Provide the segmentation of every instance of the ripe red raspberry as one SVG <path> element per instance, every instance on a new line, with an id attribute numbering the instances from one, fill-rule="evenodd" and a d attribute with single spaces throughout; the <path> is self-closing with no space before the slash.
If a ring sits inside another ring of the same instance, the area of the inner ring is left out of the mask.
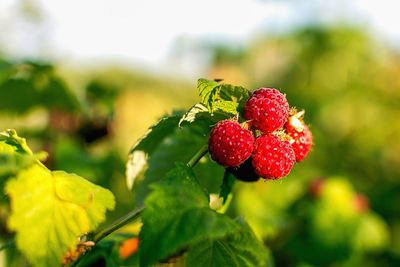
<path id="1" fill-rule="evenodd" d="M 265 133 L 271 132 L 277 129 L 282 127 L 286 121 L 289 113 L 289 106 L 287 101 L 285 95 L 281 93 L 277 90 L 273 88 L 260 88 L 255 91 L 246 103 L 244 110 L 244 115 L 245 119 L 252 121 L 252 126 L 257 129 Z"/>
<path id="2" fill-rule="evenodd" d="M 295 155 L 292 147 L 289 142 L 280 140 L 280 138 L 272 134 L 266 134 L 257 138 L 255 142 L 255 146 L 252 157 L 252 164 L 257 174 L 266 179 L 277 179 L 288 175 L 294 164 L 295 160 Z"/>
<path id="3" fill-rule="evenodd" d="M 254 138 L 251 132 L 243 127 L 235 121 L 229 120 L 225 120 L 219 122 L 213 129 L 210 135 L 209 140 L 209 151 L 211 156 L 213 160 L 226 167 L 235 167 L 241 164 L 250 157 L 254 147 Z"/>
<path id="4" fill-rule="evenodd" d="M 306 124 L 302 121 L 301 117 L 304 112 L 302 111 L 290 117 L 285 125 L 286 132 L 291 138 L 290 142 L 292 146 L 295 153 L 296 161 L 299 162 L 303 160 L 307 155 L 311 149 L 312 143 L 313 143 L 312 138 L 312 134 L 310 130 Z"/>

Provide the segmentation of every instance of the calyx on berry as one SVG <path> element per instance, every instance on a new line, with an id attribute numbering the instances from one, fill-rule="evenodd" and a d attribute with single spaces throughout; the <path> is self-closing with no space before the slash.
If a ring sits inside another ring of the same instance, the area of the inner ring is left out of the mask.
<path id="1" fill-rule="evenodd" d="M 293 115 L 289 116 L 289 117 L 285 125 L 285 129 L 290 138 L 290 142 L 293 148 L 296 157 L 296 161 L 299 162 L 303 160 L 307 156 L 311 149 L 313 143 L 313 139 L 312 134 L 308 126 L 303 122 L 304 110 L 296 113 L 293 111 Z"/>

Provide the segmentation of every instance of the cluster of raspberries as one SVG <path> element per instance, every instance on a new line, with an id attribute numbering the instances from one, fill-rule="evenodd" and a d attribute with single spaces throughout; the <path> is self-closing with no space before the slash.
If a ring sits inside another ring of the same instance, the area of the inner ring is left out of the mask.
<path id="1" fill-rule="evenodd" d="M 289 105 L 284 94 L 273 88 L 261 88 L 256 90 L 246 102 L 243 116 L 246 121 L 240 124 L 237 119 L 224 120 L 217 123 L 211 132 L 209 139 L 209 151 L 213 160 L 225 167 L 239 179 L 247 181 L 253 181 L 258 180 L 260 176 L 265 179 L 278 179 L 289 174 L 295 162 L 299 162 L 304 159 L 310 150 L 312 145 L 312 134 L 310 130 L 303 120 L 304 111 L 298 112 L 294 109 L 289 110 Z"/>

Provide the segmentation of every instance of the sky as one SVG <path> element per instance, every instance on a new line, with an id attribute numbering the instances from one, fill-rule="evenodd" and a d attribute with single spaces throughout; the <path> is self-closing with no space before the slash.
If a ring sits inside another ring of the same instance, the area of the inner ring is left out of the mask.
<path id="1" fill-rule="evenodd" d="M 199 1 L 185 0 L 19 0 L 0 0 L 0 48 L 12 57 L 36 57 L 54 60 L 89 62 L 108 61 L 130 63 L 156 69 L 170 68 L 169 58 L 177 43 L 183 40 L 199 40 L 204 39 L 245 44 L 256 38 L 262 32 L 272 33 L 286 31 L 298 26 L 315 22 L 328 24 L 346 21 L 366 28 L 385 41 L 394 45 L 400 44 L 400 17 L 397 12 L 400 8 L 396 0 L 334 0 L 330 1 L 324 0 L 206 0 Z M 21 13 L 21 2 L 25 2 L 24 11 L 30 15 L 24 18 L 17 15 Z"/>

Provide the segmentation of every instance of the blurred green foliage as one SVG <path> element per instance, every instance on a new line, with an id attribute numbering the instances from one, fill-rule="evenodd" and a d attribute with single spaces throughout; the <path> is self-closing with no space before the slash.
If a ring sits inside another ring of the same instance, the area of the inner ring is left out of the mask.
<path id="1" fill-rule="evenodd" d="M 262 87 L 276 87 L 285 92 L 290 104 L 306 111 L 305 119 L 310 125 L 314 135 L 315 144 L 308 158 L 286 178 L 279 182 L 235 183 L 235 196 L 228 213 L 244 216 L 258 236 L 270 247 L 277 266 L 400 266 L 400 142 L 400 54 L 384 45 L 359 29 L 349 27 L 333 28 L 310 27 L 279 36 L 261 37 L 246 48 L 236 49 L 229 46 L 213 48 L 214 59 L 208 73 L 209 78 L 224 78 L 227 83 L 242 85 L 251 89 Z M 129 147 L 163 114 L 179 108 L 188 108 L 196 102 L 195 80 L 192 84 L 182 81 L 152 76 L 119 68 L 90 71 L 60 69 L 42 62 L 14 62 L 0 59 L 0 127 L 5 128 L 16 128 L 21 135 L 26 137 L 35 151 L 45 150 L 50 154 L 46 164 L 51 168 L 73 172 L 110 189 L 116 196 L 118 205 L 109 218 L 110 221 L 135 207 L 135 197 L 126 186 L 125 167 Z M 212 193 L 218 192 L 223 173 L 220 167 L 211 165 L 208 156 L 194 169 L 202 183 Z M 9 208 L 2 204 L 0 208 L 1 238 L 8 234 L 3 222 Z M 176 149 L 177 154 L 186 147 L 174 147 L 173 143 L 164 142 L 159 152 L 161 162 L 164 149 Z M 116 254 L 116 248 L 107 240 L 102 247 L 97 247 L 100 256 L 109 250 Z M 357 211 L 357 192 L 361 192 L 369 202 Z M 198 141 L 182 135 L 188 145 L 196 145 Z M 315 181 L 322 178 L 326 177 L 315 194 Z M 20 259 L 9 266 L 20 266 Z M 8 256 L 17 252 L 9 249 Z"/>
<path id="2" fill-rule="evenodd" d="M 12 112 L 20 114 L 28 112 L 37 106 L 40 106 L 51 109 L 60 109 L 71 113 L 79 109 L 79 105 L 76 98 L 71 93 L 62 81 L 57 76 L 53 74 L 51 65 L 34 62 L 25 62 L 18 64 L 11 64 L 3 61 L 0 68 L 1 72 L 0 81 L 1 81 L 0 96 L 2 100 L 0 103 L 0 109 L 4 112 Z"/>
<path id="3" fill-rule="evenodd" d="M 236 212 L 244 215 L 255 229 L 272 247 L 280 242 L 288 242 L 275 250 L 278 266 L 294 266 L 301 263 L 323 266 L 335 264 L 339 266 L 395 266 L 399 264 L 400 237 L 398 228 L 400 211 L 398 206 L 400 189 L 400 148 L 397 141 L 400 129 L 398 117 L 400 113 L 400 58 L 398 52 L 391 50 L 359 29 L 345 27 L 341 28 L 308 28 L 296 31 L 289 35 L 259 40 L 242 53 L 240 64 L 236 64 L 236 57 L 227 56 L 224 61 L 218 56 L 218 63 L 210 73 L 219 77 L 231 77 L 252 88 L 269 86 L 278 88 L 285 92 L 291 105 L 306 110 L 305 120 L 311 125 L 315 144 L 309 157 L 280 184 L 256 185 L 237 189 L 239 193 Z M 297 208 L 311 180 L 332 175 L 342 175 L 344 184 L 351 183 L 369 199 L 372 209 L 380 215 L 357 216 L 351 221 L 346 213 L 336 209 L 340 207 L 345 210 L 350 204 L 345 192 L 340 197 L 331 195 L 327 203 L 313 204 L 311 213 L 292 215 L 293 210 L 300 212 Z M 305 216 L 307 228 L 292 227 L 301 216 Z M 296 237 L 294 242 L 289 242 L 287 236 Z M 360 240 L 361 236 L 371 238 L 371 241 Z M 238 77 L 231 73 L 242 73 Z"/>

